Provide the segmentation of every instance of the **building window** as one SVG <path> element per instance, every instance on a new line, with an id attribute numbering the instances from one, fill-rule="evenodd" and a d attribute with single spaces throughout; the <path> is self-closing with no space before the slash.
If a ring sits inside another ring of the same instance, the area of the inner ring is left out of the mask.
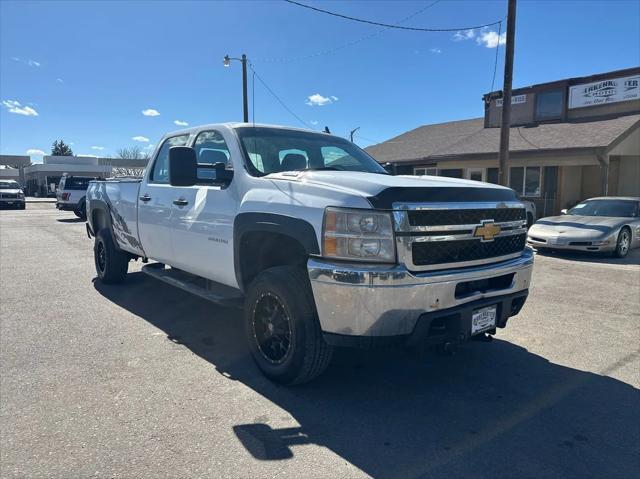
<path id="1" fill-rule="evenodd" d="M 438 171 L 437 167 L 416 167 L 418 168 L 414 168 L 414 175 L 419 176 L 428 175 L 433 176 L 437 176 L 438 172 Z"/>
<path id="2" fill-rule="evenodd" d="M 468 168 L 467 171 L 467 177 L 469 180 L 480 181 L 485 181 L 485 169 L 483 168 Z"/>
<path id="3" fill-rule="evenodd" d="M 509 182 L 509 186 L 520 195 L 527 197 L 538 197 L 541 193 L 540 189 L 541 181 L 541 172 L 540 167 L 510 167 Z"/>
<path id="4" fill-rule="evenodd" d="M 487 182 L 494 184 L 499 184 L 499 169 L 497 168 L 488 168 L 487 171 Z"/>
<path id="5" fill-rule="evenodd" d="M 462 179 L 463 177 L 463 170 L 461 169 L 440 169 L 439 172 L 439 176 L 449 177 L 454 178 L 458 178 Z"/>
<path id="6" fill-rule="evenodd" d="M 552 91 L 541 92 L 536 94 L 536 119 L 541 120 L 560 119 L 563 112 L 563 103 L 564 97 L 563 90 L 550 90 Z"/>

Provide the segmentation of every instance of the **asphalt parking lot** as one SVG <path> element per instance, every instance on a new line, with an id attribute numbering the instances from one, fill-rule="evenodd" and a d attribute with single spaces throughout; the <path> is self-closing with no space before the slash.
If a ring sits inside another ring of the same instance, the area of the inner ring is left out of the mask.
<path id="1" fill-rule="evenodd" d="M 261 376 L 248 355 L 238 311 L 223 309 L 139 273 L 140 263 L 132 264 L 127 284 L 109 287 L 95 282 L 91 242 L 73 213 L 58 212 L 51 203 L 29 203 L 26 211 L 0 211 L 0 477 L 369 477 L 558 477 L 638 477 L 640 464 L 640 249 L 624 261 L 590 256 L 538 256 L 529 299 L 522 312 L 490 343 L 468 343 L 452 356 L 429 354 L 418 359 L 395 351 L 339 351 L 326 374 L 311 384 L 293 388 L 276 386 Z"/>

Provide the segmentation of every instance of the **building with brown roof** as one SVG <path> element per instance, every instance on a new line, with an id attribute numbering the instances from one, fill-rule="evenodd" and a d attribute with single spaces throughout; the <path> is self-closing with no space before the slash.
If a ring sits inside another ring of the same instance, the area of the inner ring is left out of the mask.
<path id="1" fill-rule="evenodd" d="M 554 214 L 588 197 L 607 195 L 640 196 L 640 67 L 530 86 L 513 90 L 510 136 L 510 158 L 509 185 L 523 197 L 535 202 L 539 216 Z M 393 163 L 396 174 L 433 174 L 493 182 L 498 181 L 498 159 L 502 97 L 501 92 L 493 92 L 483 96 L 485 117 L 419 127 L 382 143 L 366 148 L 380 163 Z"/>

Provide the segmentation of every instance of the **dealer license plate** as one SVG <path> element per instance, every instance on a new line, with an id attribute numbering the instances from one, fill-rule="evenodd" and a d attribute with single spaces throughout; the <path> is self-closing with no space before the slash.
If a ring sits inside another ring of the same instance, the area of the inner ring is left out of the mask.
<path id="1" fill-rule="evenodd" d="M 496 324 L 497 309 L 497 305 L 490 306 L 477 309 L 472 312 L 472 318 L 471 333 L 472 335 L 495 328 Z"/>

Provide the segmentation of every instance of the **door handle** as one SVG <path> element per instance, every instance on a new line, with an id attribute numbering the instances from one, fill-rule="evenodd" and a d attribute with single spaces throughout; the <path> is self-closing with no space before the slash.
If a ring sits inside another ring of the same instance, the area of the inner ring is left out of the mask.
<path id="1" fill-rule="evenodd" d="M 139 199 L 144 202 L 147 202 L 151 200 L 151 197 L 146 194 L 144 196 L 140 196 Z"/>
<path id="2" fill-rule="evenodd" d="M 179 206 L 183 206 L 188 205 L 188 201 L 182 198 L 174 200 L 173 199 L 173 204 Z"/>

